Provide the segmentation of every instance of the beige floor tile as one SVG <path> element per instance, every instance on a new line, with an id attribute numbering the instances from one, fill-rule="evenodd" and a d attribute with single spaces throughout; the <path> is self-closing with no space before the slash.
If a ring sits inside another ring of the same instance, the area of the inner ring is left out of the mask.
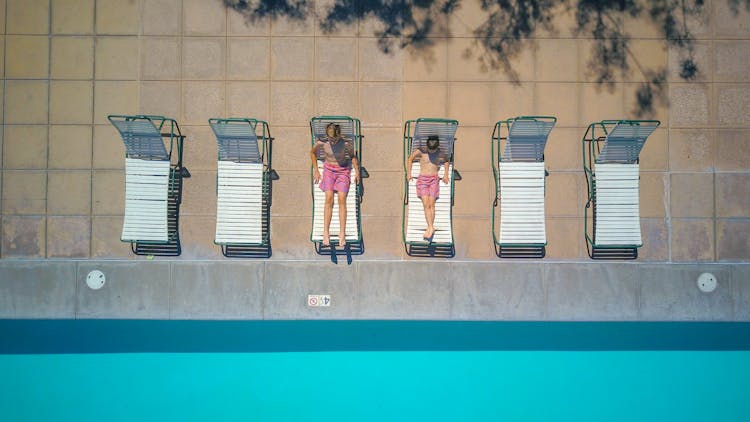
<path id="1" fill-rule="evenodd" d="M 272 82 L 271 87 L 270 110 L 270 121 L 277 125 L 300 126 L 306 126 L 312 113 L 313 107 L 313 102 L 314 88 L 312 83 L 302 82 Z"/>
<path id="2" fill-rule="evenodd" d="M 406 82 L 403 86 L 403 107 L 405 118 L 410 119 L 416 119 L 422 117 L 444 117 L 448 115 L 449 101 L 449 88 L 447 84 L 442 82 Z"/>
<path id="3" fill-rule="evenodd" d="M 94 49 L 94 39 L 91 37 L 69 37 L 52 37 L 51 46 L 51 66 L 50 77 L 53 79 L 90 79 L 93 77 Z"/>
<path id="4" fill-rule="evenodd" d="M 7 21 L 5 29 L 8 34 L 45 34 L 49 33 L 49 20 L 50 13 L 49 0 L 6 0 L 7 14 Z"/>
<path id="5" fill-rule="evenodd" d="M 673 261 L 682 262 L 705 261 L 710 261 L 714 260 L 714 223 L 712 219 L 683 219 L 673 218 L 671 221 L 671 257 Z"/>
<path id="6" fill-rule="evenodd" d="M 2 222 L 2 258 L 45 258 L 46 254 L 45 241 L 46 233 L 45 216 L 12 216 L 4 215 Z"/>
<path id="7" fill-rule="evenodd" d="M 93 116 L 93 84 L 89 81 L 52 81 L 50 84 L 50 123 L 55 124 L 91 124 Z"/>
<path id="8" fill-rule="evenodd" d="M 129 243 L 123 242 L 120 239 L 122 231 L 123 216 L 94 216 L 92 219 L 91 254 L 91 258 L 127 258 L 131 259 L 135 258 L 131 251 Z"/>
<path id="9" fill-rule="evenodd" d="M 5 171 L 3 175 L 2 208 L 6 218 L 8 214 L 16 214 L 27 215 L 32 214 L 43 215 L 46 211 L 46 192 L 47 188 L 46 183 L 47 179 L 45 171 L 28 171 Z"/>
<path id="10" fill-rule="evenodd" d="M 142 79 L 147 80 L 171 80 L 180 78 L 181 70 L 181 40 L 176 37 L 143 37 L 140 42 L 140 74 Z"/>
<path id="11" fill-rule="evenodd" d="M 713 168 L 714 162 L 714 148 L 713 136 L 709 130 L 693 129 L 672 129 L 669 133 L 669 169 L 679 171 L 709 171 Z"/>
<path id="12" fill-rule="evenodd" d="M 182 40 L 182 78 L 190 80 L 223 80 L 226 76 L 226 39 L 222 37 L 189 37 Z"/>
<path id="13" fill-rule="evenodd" d="M 91 171 L 48 171 L 47 190 L 47 213 L 50 215 L 89 215 L 91 211 Z"/>
<path id="14" fill-rule="evenodd" d="M 97 216 L 110 215 L 124 215 L 125 205 L 125 176 L 124 171 L 106 170 L 98 170 L 92 172 L 92 213 Z"/>
<path id="15" fill-rule="evenodd" d="M 52 0 L 51 4 L 52 10 L 52 32 L 56 34 L 89 34 L 93 33 L 94 27 L 94 10 L 95 0 Z"/>
<path id="16" fill-rule="evenodd" d="M 220 117 L 225 115 L 225 82 L 205 81 L 207 82 L 182 82 L 182 109 L 183 117 L 180 123 L 190 125 L 197 125 L 206 124 L 209 118 L 216 117 Z"/>
<path id="17" fill-rule="evenodd" d="M 140 29 L 140 0 L 136 1 L 106 0 L 98 0 L 96 6 L 95 30 L 99 34 L 138 34 Z"/>
<path id="18" fill-rule="evenodd" d="M 710 218 L 714 216 L 714 175 L 710 173 L 672 173 L 670 177 L 670 215 L 673 217 L 695 217 Z"/>
<path id="19" fill-rule="evenodd" d="M 234 80 L 267 80 L 270 75 L 270 45 L 268 37 L 229 37 L 227 44 L 228 51 L 227 68 L 227 78 Z"/>
<path id="20" fill-rule="evenodd" d="M 717 259 L 721 261 L 725 260 L 738 261 L 746 261 L 750 260 L 750 220 L 746 219 L 717 219 Z"/>
<path id="21" fill-rule="evenodd" d="M 315 84 L 315 115 L 354 116 L 358 115 L 358 99 L 357 84 L 354 82 L 319 82 Z"/>
<path id="22" fill-rule="evenodd" d="M 146 35 L 180 35 L 182 23 L 182 0 L 143 0 L 142 11 L 142 21 L 143 33 Z"/>
<path id="23" fill-rule="evenodd" d="M 716 174 L 716 217 L 737 217 L 746 218 L 750 217 L 750 175 L 746 173 L 744 174 Z"/>
<path id="24" fill-rule="evenodd" d="M 92 126 L 88 125 L 51 125 L 49 129 L 49 168 L 62 170 L 65 169 L 90 169 L 92 164 Z"/>
<path id="25" fill-rule="evenodd" d="M 224 6 L 222 0 L 183 0 L 183 34 L 199 36 L 225 35 L 227 24 L 226 25 L 227 10 Z"/>
<path id="26" fill-rule="evenodd" d="M 3 169 L 45 169 L 47 165 L 47 126 L 38 125 L 34 126 L 5 126 L 4 142 Z"/>
<path id="27" fill-rule="evenodd" d="M 53 216 L 47 218 L 47 257 L 52 258 L 88 258 L 90 253 L 91 229 L 91 219 L 87 216 Z"/>
<path id="28" fill-rule="evenodd" d="M 7 78 L 26 79 L 41 78 L 45 78 L 49 77 L 49 38 L 46 36 L 32 35 L 9 35 L 4 39 L 6 40 L 5 51 L 6 55 L 5 68 L 5 74 Z"/>
<path id="29" fill-rule="evenodd" d="M 108 124 L 107 116 L 112 114 L 123 115 L 135 114 L 137 107 L 137 102 L 139 86 L 138 82 L 120 81 L 97 81 L 94 88 L 94 101 L 95 107 L 94 114 L 94 124 Z"/>

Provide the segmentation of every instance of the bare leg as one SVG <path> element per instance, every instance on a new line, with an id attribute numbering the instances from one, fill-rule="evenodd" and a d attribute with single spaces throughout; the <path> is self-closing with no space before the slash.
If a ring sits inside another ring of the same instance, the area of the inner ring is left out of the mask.
<path id="1" fill-rule="evenodd" d="M 435 198 L 428 196 L 423 196 L 422 199 L 427 226 L 426 230 L 424 234 L 424 238 L 431 238 L 435 231 L 434 225 L 435 213 Z"/>
<path id="2" fill-rule="evenodd" d="M 342 247 L 346 246 L 345 234 L 347 214 L 346 200 L 347 196 L 347 192 L 338 192 L 339 218 L 340 229 L 339 238 L 339 246 Z"/>
<path id="3" fill-rule="evenodd" d="M 322 245 L 326 246 L 330 245 L 330 237 L 329 230 L 332 217 L 332 212 L 334 196 L 332 190 L 328 191 L 325 191 L 324 216 L 323 238 Z"/>

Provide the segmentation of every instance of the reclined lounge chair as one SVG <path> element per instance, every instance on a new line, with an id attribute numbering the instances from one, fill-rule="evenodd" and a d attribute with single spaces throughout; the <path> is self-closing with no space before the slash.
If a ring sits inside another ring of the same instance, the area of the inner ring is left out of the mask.
<path id="1" fill-rule="evenodd" d="M 556 122 L 556 117 L 538 116 L 524 116 L 496 122 L 491 141 L 491 156 L 495 187 L 495 197 L 492 210 L 492 230 L 496 256 L 503 258 L 544 258 L 547 241 L 545 223 L 545 185 L 544 150 L 549 134 Z M 495 227 L 496 221 L 496 208 L 500 206 L 500 226 L 498 235 Z"/>
<path id="2" fill-rule="evenodd" d="M 227 119 L 211 118 L 208 122 L 216 137 L 218 146 L 217 199 L 217 216 L 215 238 L 214 242 L 221 246 L 222 254 L 228 257 L 267 258 L 272 254 L 270 234 L 271 182 L 279 178 L 271 167 L 272 139 L 268 125 L 265 121 L 246 118 L 235 118 Z"/>
<path id="3" fill-rule="evenodd" d="M 107 118 L 119 132 L 126 149 L 126 160 L 125 214 L 121 240 L 131 244 L 131 250 L 138 255 L 180 256 L 181 248 L 178 231 L 183 178 L 189 178 L 190 174 L 182 163 L 184 138 L 176 121 L 170 118 L 148 115 L 111 115 Z M 165 143 L 169 145 L 168 152 Z"/>
<path id="4" fill-rule="evenodd" d="M 648 137 L 657 129 L 661 122 L 652 120 L 606 120 L 590 124 L 582 140 L 584 174 L 587 180 L 588 196 L 584 216 L 584 233 L 589 256 L 593 259 L 637 259 L 637 250 L 642 244 L 639 208 L 639 154 Z M 592 218 L 589 227 L 588 210 L 592 208 Z"/>
<path id="5" fill-rule="evenodd" d="M 439 140 L 439 146 L 442 153 L 449 157 L 449 181 L 447 185 L 439 182 L 439 197 L 435 203 L 435 233 L 430 241 L 424 240 L 423 235 L 427 227 L 422 201 L 416 194 L 416 180 L 406 180 L 406 168 L 404 168 L 404 203 L 402 215 L 402 240 L 408 255 L 422 257 L 438 257 L 449 258 L 455 256 L 455 248 L 452 227 L 452 209 L 453 203 L 454 181 L 460 179 L 459 173 L 453 169 L 455 134 L 459 123 L 455 120 L 428 118 L 420 118 L 416 120 L 408 120 L 405 124 L 404 129 L 403 158 L 404 164 L 413 151 L 419 148 L 426 147 L 428 137 L 437 136 Z M 411 164 L 413 177 L 417 177 L 420 173 L 420 164 L 417 160 Z M 438 176 L 443 179 L 445 168 L 441 165 Z"/>
<path id="6" fill-rule="evenodd" d="M 337 255 L 360 255 L 364 253 L 364 245 L 362 235 L 360 208 L 363 196 L 363 190 L 362 179 L 368 177 L 367 171 L 362 165 L 362 142 L 361 125 L 359 119 L 346 116 L 321 116 L 312 118 L 310 122 L 311 136 L 311 147 L 319 139 L 326 138 L 326 126 L 331 123 L 340 125 L 342 138 L 352 141 L 360 168 L 352 171 L 349 191 L 346 202 L 347 214 L 345 233 L 346 243 L 346 248 L 337 248 L 339 237 L 338 200 L 334 198 L 332 217 L 329 229 L 330 237 L 330 246 L 322 245 L 323 237 L 325 194 L 318 185 L 314 184 L 311 173 L 311 191 L 313 202 L 313 215 L 310 239 L 314 244 L 316 252 L 321 255 L 331 255 L 333 261 Z M 317 162 L 319 173 L 323 175 L 323 156 L 319 154 Z M 355 184 L 355 171 L 360 173 L 360 184 Z"/>

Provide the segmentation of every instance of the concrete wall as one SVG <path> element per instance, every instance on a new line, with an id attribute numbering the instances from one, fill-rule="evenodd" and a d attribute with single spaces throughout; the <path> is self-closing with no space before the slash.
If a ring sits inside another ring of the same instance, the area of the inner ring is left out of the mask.
<path id="1" fill-rule="evenodd" d="M 403 262 L 359 261 L 350 266 L 336 266 L 323 262 L 284 261 L 222 262 L 180 260 L 157 262 L 26 260 L 5 260 L 0 262 L 0 318 L 247 319 L 422 319 L 445 320 L 656 320 L 750 321 L 750 266 L 746 264 L 583 263 L 579 262 Z M 705 294 L 698 289 L 696 279 L 703 272 L 712 272 L 719 282 L 715 291 Z M 94 269 L 102 270 L 108 280 L 100 290 L 91 290 L 85 283 L 87 274 Z M 307 306 L 307 294 L 330 294 L 332 302 L 329 308 Z"/>
<path id="2" fill-rule="evenodd" d="M 599 87 L 587 70 L 592 40 L 573 31 L 573 12 L 560 10 L 553 16 L 558 32 L 538 30 L 531 43 L 510 60 L 518 74 L 517 84 L 506 73 L 481 66 L 470 28 L 486 17 L 477 0 L 467 0 L 428 35 L 429 47 L 412 46 L 383 53 L 374 34 L 379 24 L 370 18 L 356 19 L 324 34 L 312 14 L 302 21 L 265 18 L 252 23 L 217 0 L 0 0 L 2 98 L 1 257 L 8 258 L 132 258 L 128 246 L 119 241 L 124 209 L 123 146 L 105 116 L 111 113 L 148 113 L 175 116 L 187 134 L 186 162 L 194 177 L 186 182 L 181 227 L 184 259 L 223 259 L 214 245 L 216 146 L 205 120 L 215 116 L 249 116 L 269 120 L 276 142 L 274 161 L 281 178 L 275 186 L 272 226 L 274 259 L 315 259 L 309 239 L 310 211 L 307 119 L 319 114 L 346 114 L 359 117 L 364 124 L 365 152 L 362 162 L 373 176 L 367 181 L 363 223 L 367 259 L 405 259 L 400 240 L 402 183 L 401 150 L 403 121 L 419 117 L 448 117 L 460 120 L 456 164 L 464 179 L 456 185 L 455 227 L 458 259 L 493 259 L 489 220 L 493 188 L 488 143 L 494 121 L 518 115 L 551 114 L 560 118 L 547 148 L 547 215 L 550 259 L 578 259 L 586 257 L 582 234 L 586 190 L 581 168 L 580 140 L 587 124 L 597 119 L 634 117 L 634 92 L 647 77 L 633 63 L 628 71 L 616 72 L 611 89 Z M 680 52 L 668 45 L 649 21 L 626 19 L 624 25 L 631 38 L 630 48 L 642 67 L 668 70 L 667 105 L 660 104 L 647 116 L 664 122 L 642 152 L 642 223 L 644 238 L 641 260 L 669 262 L 750 261 L 750 83 L 750 13 L 743 9 L 733 14 L 726 0 L 707 1 L 704 14 L 690 21 L 700 73 L 690 83 L 678 77 Z M 331 2 L 317 1 L 315 11 L 322 12 Z"/>

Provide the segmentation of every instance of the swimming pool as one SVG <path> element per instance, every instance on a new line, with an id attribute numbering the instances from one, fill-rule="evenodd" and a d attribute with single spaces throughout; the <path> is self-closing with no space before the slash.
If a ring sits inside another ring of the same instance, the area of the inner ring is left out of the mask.
<path id="1" fill-rule="evenodd" d="M 0 321 L 0 374 L 0 410 L 5 420 L 498 420 L 745 420 L 750 411 L 750 323 L 580 323 L 380 321 L 87 321 Z"/>

